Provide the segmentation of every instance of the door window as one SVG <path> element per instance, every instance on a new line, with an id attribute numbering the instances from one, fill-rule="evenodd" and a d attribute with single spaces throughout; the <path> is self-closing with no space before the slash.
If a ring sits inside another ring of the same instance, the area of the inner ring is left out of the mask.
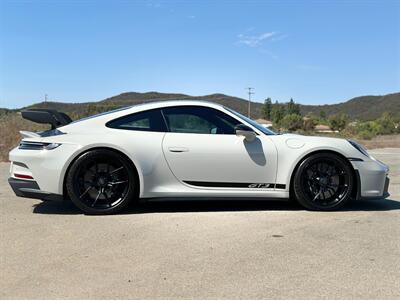
<path id="1" fill-rule="evenodd" d="M 181 106 L 179 107 L 175 107 L 165 108 L 162 110 L 170 132 L 183 133 L 208 134 L 235 134 L 235 126 L 241 123 L 240 122 L 226 114 L 220 111 L 208 107 L 192 106 Z"/>

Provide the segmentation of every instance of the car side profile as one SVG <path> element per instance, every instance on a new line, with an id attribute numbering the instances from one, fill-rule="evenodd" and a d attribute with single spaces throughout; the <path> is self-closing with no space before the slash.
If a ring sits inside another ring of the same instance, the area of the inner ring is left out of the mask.
<path id="1" fill-rule="evenodd" d="M 353 199 L 381 199 L 388 196 L 388 167 L 373 157 L 360 145 L 353 141 L 343 139 L 289 134 L 276 134 L 229 108 L 210 102 L 178 100 L 146 103 L 101 114 L 73 122 L 65 114 L 49 110 L 29 110 L 22 112 L 23 117 L 36 122 L 52 124 L 52 129 L 42 132 L 21 132 L 23 138 L 19 146 L 12 150 L 8 156 L 11 162 L 9 183 L 17 196 L 49 200 L 70 200 L 86 214 L 110 214 L 119 212 L 135 201 L 150 201 L 154 199 L 294 199 L 307 209 L 328 211 L 338 209 Z"/>

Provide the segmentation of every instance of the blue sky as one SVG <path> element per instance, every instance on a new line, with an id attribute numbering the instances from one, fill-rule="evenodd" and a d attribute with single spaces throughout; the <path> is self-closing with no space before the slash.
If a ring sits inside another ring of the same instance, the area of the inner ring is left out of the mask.
<path id="1" fill-rule="evenodd" d="M 0 107 L 19 107 L 43 100 L 46 92 L 50 100 L 70 102 L 96 101 L 127 91 L 149 91 L 172 92 L 200 95 L 218 92 L 245 98 L 248 85 L 255 88 L 254 101 L 261 101 L 267 97 L 280 101 L 286 101 L 293 97 L 295 101 L 306 104 L 336 103 L 360 95 L 377 95 L 400 91 L 400 1 L 151 1 L 0 1 Z"/>

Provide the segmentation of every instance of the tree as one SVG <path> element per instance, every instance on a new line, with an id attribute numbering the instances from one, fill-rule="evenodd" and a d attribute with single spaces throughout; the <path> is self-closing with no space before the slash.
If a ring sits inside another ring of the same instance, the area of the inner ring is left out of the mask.
<path id="1" fill-rule="evenodd" d="M 302 128 L 303 126 L 303 118 L 299 114 L 291 113 L 293 114 L 288 114 L 282 119 L 281 123 L 282 127 L 290 131 L 295 131 Z"/>
<path id="2" fill-rule="evenodd" d="M 346 126 L 349 120 L 349 118 L 347 115 L 343 114 L 337 114 L 330 116 L 329 119 L 328 118 L 330 128 L 335 131 L 342 131 Z"/>
<path id="3" fill-rule="evenodd" d="M 299 104 L 296 104 L 292 98 L 291 98 L 288 104 L 287 105 L 287 113 L 290 114 L 295 114 L 300 115 L 300 108 Z"/>
<path id="4" fill-rule="evenodd" d="M 262 109 L 262 113 L 263 117 L 267 120 L 271 120 L 272 102 L 271 98 L 267 98 L 264 102 Z"/>
<path id="5" fill-rule="evenodd" d="M 322 119 L 326 119 L 326 112 L 323 110 L 321 110 L 319 116 L 320 114 L 320 118 Z"/>
<path id="6" fill-rule="evenodd" d="M 273 106 L 272 105 L 271 115 L 271 119 L 275 126 L 276 125 L 278 128 L 280 125 L 281 120 L 284 118 L 284 117 L 286 113 L 286 110 L 284 105 L 279 103 L 277 100 Z"/>

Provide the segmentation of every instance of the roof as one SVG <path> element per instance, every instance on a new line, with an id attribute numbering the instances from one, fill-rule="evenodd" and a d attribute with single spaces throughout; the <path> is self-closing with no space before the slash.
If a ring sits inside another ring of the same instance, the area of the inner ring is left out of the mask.
<path id="1" fill-rule="evenodd" d="M 221 107 L 223 106 L 214 102 L 201 100 L 187 100 L 183 99 L 181 100 L 161 100 L 148 102 L 134 105 L 130 107 L 130 109 L 139 111 L 151 109 L 156 108 L 174 106 L 195 105 L 211 107 Z"/>

